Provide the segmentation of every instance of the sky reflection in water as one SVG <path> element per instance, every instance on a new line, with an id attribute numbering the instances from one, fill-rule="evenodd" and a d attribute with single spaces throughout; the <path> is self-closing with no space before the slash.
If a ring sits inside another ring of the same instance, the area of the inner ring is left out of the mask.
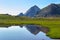
<path id="1" fill-rule="evenodd" d="M 25 26 L 21 28 L 20 26 L 12 26 L 8 28 L 0 28 L 0 40 L 44 40 L 42 39 L 47 40 L 52 40 L 48 37 L 47 37 L 45 33 L 41 31 L 37 34 L 35 36 L 32 32 L 31 34 L 31 30 L 30 32 Z"/>

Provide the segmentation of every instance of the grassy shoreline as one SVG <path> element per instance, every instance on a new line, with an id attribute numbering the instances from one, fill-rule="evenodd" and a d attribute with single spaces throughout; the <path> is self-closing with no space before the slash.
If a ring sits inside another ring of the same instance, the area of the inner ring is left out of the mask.
<path id="1" fill-rule="evenodd" d="M 3 25 L 22 25 L 22 24 L 25 24 L 26 25 L 26 24 L 28 25 L 28 24 L 40 25 L 44 27 L 48 27 L 50 31 L 47 34 L 49 37 L 57 39 L 56 38 L 60 38 L 60 32 L 59 31 L 60 31 L 60 20 L 56 21 L 57 19 L 56 20 L 48 19 L 47 20 L 23 20 L 23 21 L 22 20 L 8 20 L 7 22 L 6 20 L 2 20 L 3 22 L 0 22 L 0 25 L 4 24 Z M 0 19 L 1 20 L 1 19 Z"/>
<path id="2" fill-rule="evenodd" d="M 12 16 L 4 15 L 0 15 L 0 25 L 24 25 L 22 24 L 26 25 L 30 24 L 39 25 L 40 25 L 44 27 L 48 27 L 50 31 L 47 33 L 47 37 L 48 36 L 52 38 L 56 38 L 54 39 L 60 38 L 60 31 L 59 33 L 60 29 L 60 18 L 32 18 L 24 17 Z"/>

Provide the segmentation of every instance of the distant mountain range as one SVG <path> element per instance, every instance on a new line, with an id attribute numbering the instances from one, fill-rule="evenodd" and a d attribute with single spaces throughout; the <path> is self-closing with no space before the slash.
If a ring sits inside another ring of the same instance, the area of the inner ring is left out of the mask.
<path id="1" fill-rule="evenodd" d="M 25 16 L 23 15 L 25 14 L 21 13 L 17 16 Z"/>
<path id="2" fill-rule="evenodd" d="M 22 16 L 25 15 L 23 16 L 32 17 L 60 17 L 60 4 L 52 4 L 54 3 L 51 4 L 46 7 L 42 9 L 41 9 L 37 6 L 36 5 L 30 8 L 24 15 L 22 12 L 19 16 L 21 16 L 22 13 Z"/>
<path id="3" fill-rule="evenodd" d="M 37 6 L 35 5 L 29 9 L 28 10 L 25 14 L 21 13 L 17 16 L 22 16 L 33 17 L 39 12 L 40 12 L 40 8 Z"/>

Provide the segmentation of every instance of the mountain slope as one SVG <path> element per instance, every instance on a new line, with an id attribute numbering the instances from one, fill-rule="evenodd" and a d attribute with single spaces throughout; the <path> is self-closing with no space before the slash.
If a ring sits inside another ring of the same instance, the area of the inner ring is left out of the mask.
<path id="1" fill-rule="evenodd" d="M 51 4 L 46 7 L 42 9 L 41 10 L 36 16 L 39 17 L 60 17 L 60 4 Z"/>
<path id="2" fill-rule="evenodd" d="M 36 15 L 40 10 L 40 8 L 35 5 L 36 6 L 31 7 L 25 14 L 25 16 L 31 17 L 35 17 L 33 16 Z"/>

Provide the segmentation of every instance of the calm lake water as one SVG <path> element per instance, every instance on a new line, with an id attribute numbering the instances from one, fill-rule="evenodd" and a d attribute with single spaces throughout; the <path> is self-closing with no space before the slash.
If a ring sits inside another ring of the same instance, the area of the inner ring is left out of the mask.
<path id="1" fill-rule="evenodd" d="M 47 36 L 46 36 L 45 32 L 48 32 L 46 30 L 48 29 L 40 27 L 39 27 L 35 25 L 26 25 L 28 26 L 24 25 L 26 26 L 9 26 L 8 28 L 4 27 L 0 27 L 0 40 L 53 40 Z M 43 29 L 44 29 L 44 30 L 43 31 Z"/>

